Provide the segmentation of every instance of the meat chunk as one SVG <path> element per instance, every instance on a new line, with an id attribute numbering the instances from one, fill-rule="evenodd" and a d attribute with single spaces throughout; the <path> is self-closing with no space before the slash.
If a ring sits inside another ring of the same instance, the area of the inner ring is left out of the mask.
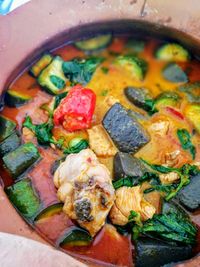
<path id="1" fill-rule="evenodd" d="M 177 174 L 179 173 L 173 172 L 169 172 L 171 173 L 161 174 L 160 173 L 159 177 L 162 183 L 165 184 L 170 184 L 180 179 L 179 175 Z"/>
<path id="2" fill-rule="evenodd" d="M 169 121 L 165 120 L 160 120 L 160 121 L 153 123 L 150 125 L 149 129 L 157 134 L 163 136 L 167 134 L 169 129 L 169 125 L 170 125 Z"/>
<path id="3" fill-rule="evenodd" d="M 127 187 L 123 186 L 116 191 L 116 199 L 114 204 L 110 212 L 110 218 L 113 224 L 120 225 L 124 225 L 128 222 L 128 218 L 131 210 L 138 212 L 141 216 L 142 220 L 146 220 L 152 218 L 156 211 L 155 207 L 145 200 L 143 196 L 141 191 L 140 186 L 131 187 Z"/>
<path id="4" fill-rule="evenodd" d="M 117 149 L 114 145 L 112 141 L 102 126 L 103 125 L 98 125 L 93 127 L 87 131 L 89 136 L 89 143 L 92 150 L 99 156 L 113 156 L 117 153 Z"/>
<path id="5" fill-rule="evenodd" d="M 106 114 L 103 120 L 103 125 L 106 130 L 117 147 L 120 151 L 125 152 L 131 153 L 132 152 L 136 152 L 147 143 L 148 143 L 150 139 L 148 134 L 141 124 L 138 123 L 134 118 L 129 115 L 127 111 L 121 104 L 117 103 L 116 102 L 109 110 Z"/>
<path id="6" fill-rule="evenodd" d="M 107 216 L 114 202 L 115 196 L 109 171 L 103 164 L 100 164 L 95 154 L 89 149 L 85 149 L 78 153 L 69 155 L 63 163 L 59 166 L 54 175 L 54 183 L 58 190 L 58 197 L 64 204 L 63 211 L 72 219 L 77 220 L 80 226 L 88 230 L 93 237 L 101 228 L 104 224 Z"/>

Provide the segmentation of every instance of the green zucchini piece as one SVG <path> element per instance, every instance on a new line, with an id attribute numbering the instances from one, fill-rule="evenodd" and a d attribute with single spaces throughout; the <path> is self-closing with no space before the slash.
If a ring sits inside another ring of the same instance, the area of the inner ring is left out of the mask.
<path id="1" fill-rule="evenodd" d="M 73 226 L 67 231 L 62 239 L 59 243 L 60 246 L 88 246 L 92 242 L 92 238 L 89 233 L 85 230 L 81 228 L 75 227 Z"/>
<path id="2" fill-rule="evenodd" d="M 167 61 L 177 61 L 184 62 L 189 60 L 190 59 L 190 55 L 188 51 L 180 45 L 176 43 L 169 43 L 161 46 L 156 52 L 156 57 L 159 59 Z"/>
<path id="3" fill-rule="evenodd" d="M 192 123 L 194 127 L 198 132 L 199 134 L 200 132 L 200 104 L 192 104 L 190 105 L 189 105 L 185 108 L 185 112 L 184 113 L 187 119 Z"/>
<path id="4" fill-rule="evenodd" d="M 47 67 L 43 69 L 38 77 L 38 83 L 49 93 L 54 95 L 59 94 L 61 90 L 65 87 L 67 79 L 64 74 L 63 71 L 62 64 L 63 66 L 63 61 L 61 57 L 57 56 L 53 59 L 53 60 Z"/>
<path id="5" fill-rule="evenodd" d="M 173 92 L 170 92 L 170 91 L 168 92 L 164 92 L 157 96 L 156 100 L 155 101 L 155 108 L 159 110 L 161 108 L 168 106 L 177 106 L 179 99 L 180 101 L 180 97 L 177 93 Z"/>
<path id="6" fill-rule="evenodd" d="M 119 55 L 115 60 L 115 64 L 121 67 L 131 73 L 134 78 L 139 81 L 144 79 L 147 69 L 147 62 L 140 58 L 135 56 L 125 55 L 126 56 Z"/>
<path id="7" fill-rule="evenodd" d="M 31 180 L 28 178 L 26 178 L 22 180 L 9 187 L 6 188 L 5 191 L 8 197 L 17 209 L 25 218 L 30 219 L 35 215 L 36 215 L 40 208 L 40 201 L 39 197 L 35 191 L 32 186 Z"/>
<path id="8" fill-rule="evenodd" d="M 47 53 L 45 54 L 31 67 L 29 72 L 30 72 L 31 75 L 35 77 L 38 77 L 42 70 L 48 66 L 51 62 L 53 60 L 53 56 L 51 54 Z"/>
<path id="9" fill-rule="evenodd" d="M 86 40 L 75 42 L 75 45 L 77 48 L 87 52 L 91 52 L 99 50 L 105 48 L 111 43 L 112 39 L 112 35 L 110 34 L 106 34 L 104 35 L 100 35 Z"/>
<path id="10" fill-rule="evenodd" d="M 9 136 L 0 143 L 0 155 L 1 157 L 10 152 L 14 150 L 18 147 L 20 146 L 21 142 L 20 138 L 16 132 L 15 132 Z"/>
<path id="11" fill-rule="evenodd" d="M 15 150 L 5 155 L 2 159 L 5 167 L 9 172 L 13 178 L 16 178 L 24 172 L 37 161 L 40 157 L 38 150 L 34 144 L 30 143 L 27 143 L 20 146 Z"/>
<path id="12" fill-rule="evenodd" d="M 184 83 L 188 82 L 188 78 L 186 74 L 181 68 L 180 66 L 175 63 L 168 63 L 164 68 L 162 72 L 164 78 L 169 81 L 176 83 Z"/>
<path id="13" fill-rule="evenodd" d="M 147 237 L 142 237 L 137 240 L 135 244 L 136 254 L 136 259 L 135 266 L 138 267 L 159 267 L 164 266 L 164 265 L 169 263 L 176 262 L 188 259 L 193 256 L 192 255 L 192 247 L 189 245 L 185 245 L 187 246 L 169 244 L 165 242 Z"/>
<path id="14" fill-rule="evenodd" d="M 39 213 L 35 219 L 35 221 L 37 221 L 48 218 L 62 211 L 63 209 L 63 203 L 57 203 L 55 204 L 54 204 L 46 208 Z"/>
<path id="15" fill-rule="evenodd" d="M 145 47 L 145 41 L 137 39 L 129 38 L 126 44 L 126 47 L 136 53 L 139 53 L 143 51 Z"/>
<path id="16" fill-rule="evenodd" d="M 5 97 L 5 104 L 10 107 L 18 107 L 23 105 L 30 101 L 32 99 L 31 97 L 27 95 L 11 89 L 10 89 L 6 92 Z"/>
<path id="17" fill-rule="evenodd" d="M 189 83 L 182 85 L 178 87 L 179 91 L 183 92 L 187 97 L 188 101 L 192 103 L 200 103 L 200 81 L 196 81 L 196 82 Z"/>
<path id="18" fill-rule="evenodd" d="M 4 140 L 6 138 L 13 133 L 16 127 L 16 123 L 12 120 L 2 115 L 0 115 L 0 142 Z"/>

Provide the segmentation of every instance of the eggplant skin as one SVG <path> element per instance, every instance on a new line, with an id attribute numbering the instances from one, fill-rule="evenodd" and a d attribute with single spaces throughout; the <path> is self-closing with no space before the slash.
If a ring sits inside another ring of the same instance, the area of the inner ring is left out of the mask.
<path id="1" fill-rule="evenodd" d="M 200 206 L 200 174 L 197 175 L 192 177 L 191 176 L 190 183 L 186 186 L 178 193 L 176 198 L 179 202 L 182 205 L 187 209 L 193 211 L 199 208 Z"/>
<path id="2" fill-rule="evenodd" d="M 179 246 L 166 243 L 162 241 L 146 237 L 141 237 L 136 241 L 135 246 L 136 257 L 135 266 L 138 267 L 160 267 L 164 265 L 169 263 L 173 263 L 181 261 L 186 260 L 192 257 L 192 247 L 188 245 L 186 246 Z"/>
<path id="3" fill-rule="evenodd" d="M 104 117 L 102 124 L 106 130 L 117 147 L 120 151 L 129 153 L 136 152 L 142 147 L 150 141 L 150 138 L 148 134 L 141 124 L 138 123 L 134 118 L 129 115 L 127 111 L 121 104 L 117 103 L 110 108 Z"/>
<path id="4" fill-rule="evenodd" d="M 114 178 L 115 180 L 129 176 L 134 177 L 140 177 L 144 175 L 144 173 L 148 171 L 144 164 L 139 159 L 135 158 L 129 154 L 127 153 L 121 152 L 119 152 L 115 155 L 114 160 Z"/>

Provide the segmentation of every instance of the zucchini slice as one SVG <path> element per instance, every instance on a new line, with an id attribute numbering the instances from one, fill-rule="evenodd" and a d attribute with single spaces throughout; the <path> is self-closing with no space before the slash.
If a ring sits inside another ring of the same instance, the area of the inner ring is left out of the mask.
<path id="1" fill-rule="evenodd" d="M 32 76 L 37 77 L 38 77 L 38 76 L 42 70 L 48 66 L 51 62 L 53 60 L 53 56 L 51 54 L 47 53 L 43 55 L 30 69 L 30 71 L 29 71 Z"/>
<path id="2" fill-rule="evenodd" d="M 5 155 L 2 159 L 5 167 L 14 179 L 15 178 L 16 178 L 24 172 L 40 158 L 40 154 L 39 154 L 38 150 L 34 144 L 30 143 L 27 143 L 20 146 L 15 150 Z"/>
<path id="3" fill-rule="evenodd" d="M 64 236 L 59 243 L 59 246 L 88 246 L 92 242 L 92 238 L 89 233 L 85 230 L 81 228 L 76 227 L 72 226 L 74 227 L 70 227 L 70 229 L 66 232 Z"/>
<path id="4" fill-rule="evenodd" d="M 35 221 L 37 221 L 48 218 L 62 211 L 63 209 L 63 203 L 57 203 L 55 204 L 54 204 L 46 208 L 39 213 L 35 219 Z"/>
<path id="5" fill-rule="evenodd" d="M 171 82 L 178 83 L 184 83 L 188 82 L 188 78 L 186 74 L 181 68 L 180 66 L 175 63 L 168 63 L 164 68 L 162 72 L 164 78 L 169 81 Z"/>
<path id="6" fill-rule="evenodd" d="M 117 57 L 115 61 L 115 64 L 121 67 L 127 71 L 127 72 L 131 73 L 134 78 L 139 81 L 143 80 L 145 76 L 147 69 L 147 62 L 140 58 L 139 57 L 126 55 L 124 56 L 121 55 Z"/>
<path id="7" fill-rule="evenodd" d="M 18 147 L 20 146 L 21 142 L 20 138 L 16 132 L 15 132 L 9 136 L 0 143 L 0 156 L 3 156 L 8 153 L 14 150 Z"/>
<path id="8" fill-rule="evenodd" d="M 63 66 L 63 61 L 61 57 L 57 56 L 56 56 L 50 64 L 45 68 L 42 71 L 38 77 L 38 83 L 49 93 L 54 95 L 59 94 L 61 90 L 65 87 L 67 79 L 64 74 L 63 71 L 62 64 Z"/>
<path id="9" fill-rule="evenodd" d="M 157 96 L 157 97 L 155 101 L 155 106 L 157 110 L 158 108 L 158 110 L 164 107 L 169 106 L 177 106 L 179 99 L 180 101 L 180 97 L 177 93 L 173 92 L 170 92 L 170 91 L 168 92 L 164 92 Z"/>
<path id="10" fill-rule="evenodd" d="M 79 49 L 87 52 L 91 52 L 99 50 L 105 48 L 111 43 L 112 39 L 112 35 L 110 34 L 106 34 L 104 35 L 100 35 L 86 40 L 75 42 L 75 46 Z"/>
<path id="11" fill-rule="evenodd" d="M 6 138 L 13 133 L 16 127 L 16 123 L 12 120 L 2 115 L 0 115 L 0 142 L 4 140 Z"/>
<path id="12" fill-rule="evenodd" d="M 169 43 L 161 46 L 156 52 L 156 57 L 159 59 L 167 61 L 177 61 L 184 62 L 189 60 L 190 59 L 190 55 L 188 51 L 180 45 L 176 43 Z"/>
<path id="13" fill-rule="evenodd" d="M 23 105 L 30 101 L 32 99 L 31 97 L 27 95 L 11 89 L 10 89 L 6 92 L 5 97 L 5 104 L 10 107 L 18 107 Z"/>
<path id="14" fill-rule="evenodd" d="M 8 197 L 17 209 L 25 218 L 30 219 L 35 215 L 36 215 L 40 208 L 40 201 L 39 197 L 35 191 L 32 186 L 31 180 L 28 178 L 26 178 L 22 180 L 9 187 L 6 188 L 5 191 Z"/>
<path id="15" fill-rule="evenodd" d="M 199 134 L 200 132 L 200 104 L 194 104 L 196 103 L 189 105 L 186 106 L 184 113 L 187 119 L 192 123 L 194 127 L 198 132 Z"/>

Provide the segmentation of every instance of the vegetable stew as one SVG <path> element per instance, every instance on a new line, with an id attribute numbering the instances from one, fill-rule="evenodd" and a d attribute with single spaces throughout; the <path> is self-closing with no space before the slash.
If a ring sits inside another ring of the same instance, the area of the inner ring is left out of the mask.
<path id="1" fill-rule="evenodd" d="M 0 149 L 1 161 L 0 175 L 3 181 L 6 194 L 17 210 L 31 226 L 54 246 L 74 256 L 100 265 L 117 266 L 155 267 L 186 260 L 200 252 L 199 230 L 200 224 L 200 103 L 200 63 L 193 54 L 180 44 L 151 38 L 139 39 L 133 36 L 114 36 L 106 34 L 78 41 L 44 54 L 26 71 L 11 84 L 5 94 L 5 104 L 0 114 Z"/>

